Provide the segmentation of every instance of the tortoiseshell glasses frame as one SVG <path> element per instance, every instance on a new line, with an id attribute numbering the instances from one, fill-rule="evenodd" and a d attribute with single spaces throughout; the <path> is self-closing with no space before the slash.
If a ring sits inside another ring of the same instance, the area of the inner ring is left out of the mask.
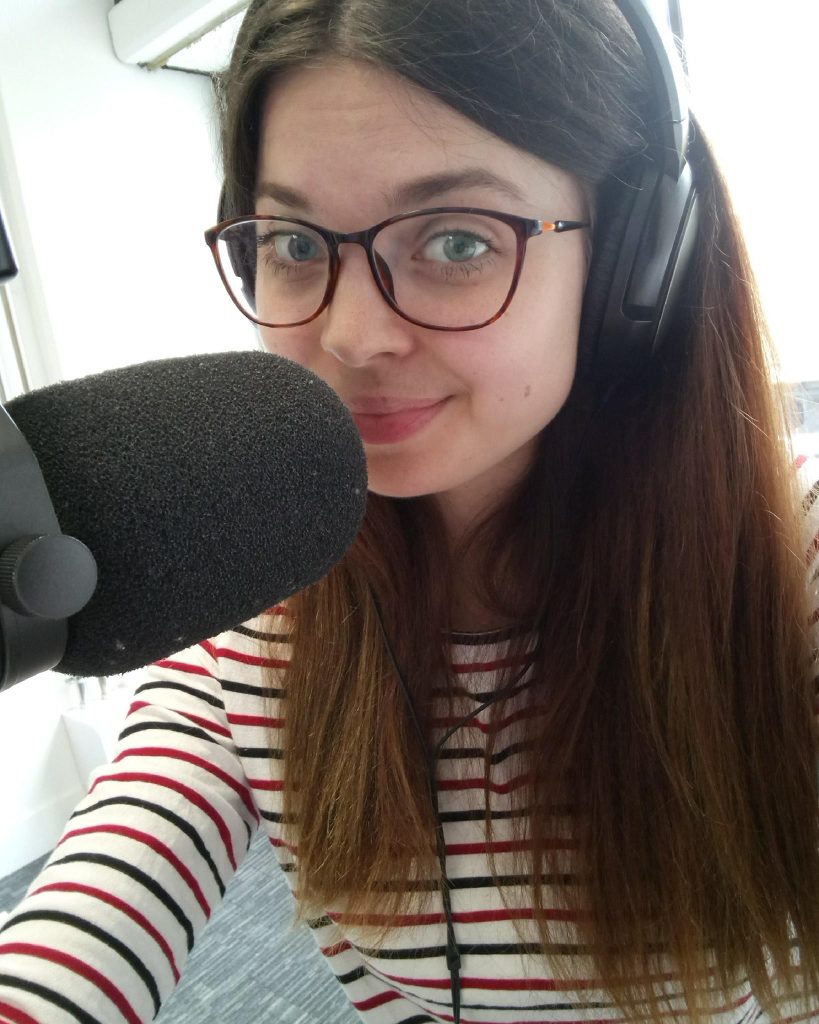
<path id="1" fill-rule="evenodd" d="M 509 307 L 519 283 L 527 242 L 531 237 L 549 232 L 562 233 L 590 227 L 587 221 L 561 220 L 550 221 L 534 219 L 483 208 L 450 206 L 418 210 L 398 215 L 378 223 L 367 229 L 349 233 L 335 232 L 311 222 L 278 214 L 258 214 L 232 218 L 221 222 L 205 231 L 204 238 L 213 256 L 220 277 L 233 302 L 244 315 L 260 327 L 294 327 L 309 323 L 318 317 L 332 300 L 340 268 L 339 244 L 347 243 L 360 244 L 365 250 L 373 277 L 381 294 L 390 307 L 405 320 L 425 328 L 444 331 L 476 330 L 496 322 Z M 499 310 L 491 317 L 480 323 L 464 326 L 441 326 L 414 318 L 401 309 L 390 290 L 391 274 L 385 262 L 373 248 L 378 233 L 396 223 L 423 216 L 450 213 L 472 214 L 495 219 L 512 228 L 517 241 L 516 262 L 510 288 Z M 318 307 L 311 316 L 292 323 L 278 324 L 262 320 L 243 306 L 231 286 L 220 256 L 218 244 L 223 233 L 238 224 L 277 220 L 309 228 L 325 241 L 329 256 L 328 279 L 324 295 Z"/>

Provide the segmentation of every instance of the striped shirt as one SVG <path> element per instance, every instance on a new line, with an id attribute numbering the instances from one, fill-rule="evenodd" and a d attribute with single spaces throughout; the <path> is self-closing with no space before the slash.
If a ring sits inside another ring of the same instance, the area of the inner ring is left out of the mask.
<path id="1" fill-rule="evenodd" d="M 287 705 L 269 677 L 284 684 L 289 656 L 286 611 L 280 608 L 157 664 L 135 694 L 113 762 L 98 771 L 45 868 L 0 934 L 0 1021 L 4 1024 L 132 1024 L 152 1020 L 180 977 L 187 956 L 247 850 L 257 825 L 265 830 L 287 879 L 294 884 L 295 851 L 281 830 L 282 756 L 277 736 Z M 552 915 L 559 943 L 543 951 L 533 923 L 526 882 L 513 874 L 512 797 L 522 771 L 514 740 L 525 697 L 512 696 L 496 737 L 488 787 L 492 795 L 495 878 L 490 868 L 484 821 L 485 783 L 483 753 L 491 710 L 481 712 L 447 742 L 437 775 L 454 925 L 461 956 L 461 1024 L 525 1024 L 548 1021 L 570 1024 L 623 1019 L 606 992 L 596 983 L 592 964 L 576 942 L 570 916 L 556 910 Z M 331 907 L 309 925 L 320 949 L 359 1014 L 369 1024 L 423 1024 L 453 1021 L 440 892 L 419 892 L 413 912 L 395 923 L 382 946 L 376 946 Z M 506 654 L 508 635 L 453 635 L 450 656 L 467 711 L 487 699 Z M 731 991 L 714 993 L 712 1019 L 720 1024 L 766 1022 L 747 981 Z M 819 635 L 819 486 L 815 484 L 807 497 L 807 561 L 814 608 L 813 625 Z M 566 874 L 548 881 L 545 906 L 550 907 L 549 888 L 571 882 L 571 841 L 565 840 Z M 451 722 L 444 705 L 434 725 L 440 737 Z M 801 469 L 812 480 L 819 478 L 819 461 L 810 459 Z M 570 967 L 570 981 L 557 981 L 556 958 Z M 799 1018 L 783 1009 L 777 1020 L 817 1019 L 819 1012 Z M 671 1009 L 683 1017 L 683 999 L 671 999 Z M 669 964 L 667 976 L 674 992 L 674 972 Z"/>

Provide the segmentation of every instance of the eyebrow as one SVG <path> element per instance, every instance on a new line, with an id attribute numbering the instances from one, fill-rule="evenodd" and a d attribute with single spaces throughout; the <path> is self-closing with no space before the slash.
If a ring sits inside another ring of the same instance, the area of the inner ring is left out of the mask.
<path id="1" fill-rule="evenodd" d="M 476 167 L 426 176 L 381 192 L 383 199 L 393 209 L 416 206 L 456 189 L 477 188 L 490 189 L 518 202 L 526 202 L 527 198 L 519 187 L 511 181 L 483 168 Z M 313 213 L 308 197 L 293 189 L 275 182 L 264 182 L 257 187 L 256 198 L 269 197 L 289 207 L 300 209 L 307 213 Z"/>

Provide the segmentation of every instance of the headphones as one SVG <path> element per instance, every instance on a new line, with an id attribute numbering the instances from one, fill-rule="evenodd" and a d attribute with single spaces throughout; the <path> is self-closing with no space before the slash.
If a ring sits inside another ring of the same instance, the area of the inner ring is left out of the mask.
<path id="1" fill-rule="evenodd" d="M 657 23 L 649 8 L 650 0 L 615 0 L 618 7 L 634 33 L 647 62 L 653 99 L 653 130 L 648 149 L 623 169 L 624 173 L 604 184 L 582 312 L 578 361 L 578 376 L 603 380 L 648 360 L 667 342 L 690 266 L 699 222 L 699 201 L 689 162 L 689 116 L 684 62 L 673 36 L 683 39 L 679 0 L 668 0 L 668 26 Z"/>

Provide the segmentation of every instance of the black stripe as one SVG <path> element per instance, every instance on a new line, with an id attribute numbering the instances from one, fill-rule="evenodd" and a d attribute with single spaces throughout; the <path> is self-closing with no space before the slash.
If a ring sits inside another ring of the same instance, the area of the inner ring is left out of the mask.
<path id="1" fill-rule="evenodd" d="M 287 816 L 281 813 L 263 810 L 260 810 L 261 817 L 268 821 L 281 824 L 288 824 L 293 822 Z"/>
<path id="2" fill-rule="evenodd" d="M 237 747 L 237 753 L 243 758 L 262 758 L 274 760 L 283 760 L 284 756 L 283 751 L 277 748 L 253 747 Z"/>
<path id="3" fill-rule="evenodd" d="M 496 887 L 500 888 L 505 887 L 529 886 L 531 881 L 528 875 L 501 875 L 496 877 L 488 876 L 479 876 L 447 879 L 451 888 L 460 889 Z M 577 875 L 566 873 L 546 873 L 541 876 L 542 885 L 554 886 L 577 885 L 579 880 Z"/>
<path id="4" fill-rule="evenodd" d="M 367 947 L 356 944 L 354 947 L 359 953 L 372 959 L 387 960 L 409 960 L 428 959 L 446 956 L 446 946 L 437 946 L 394 948 Z M 505 955 L 543 955 L 543 947 L 536 943 L 494 944 L 469 944 L 458 942 L 458 948 L 461 954 L 470 953 L 474 955 L 500 956 Z"/>
<path id="5" fill-rule="evenodd" d="M 371 974 L 362 966 L 341 975 L 336 975 L 338 981 L 343 985 L 349 984 Z"/>
<path id="6" fill-rule="evenodd" d="M 8 975 L 0 974 L 0 985 L 16 988 L 33 994 L 58 1007 L 62 1010 L 74 1016 L 79 1024 L 102 1024 L 99 1018 L 91 1015 L 60 993 L 34 982 Z"/>
<path id="7" fill-rule="evenodd" d="M 568 1010 L 611 1009 L 614 1005 L 613 1001 L 576 1001 L 575 1000 L 542 1004 L 532 1004 L 528 1003 L 524 1005 L 504 1003 L 488 1004 L 461 1002 L 462 1009 L 509 1012 L 556 1010 Z M 421 998 L 436 1006 L 447 1007 L 451 1006 L 451 1000 L 447 999 L 436 998 L 432 995 L 423 994 Z M 393 989 L 393 984 L 388 977 L 380 975 L 377 971 L 372 971 L 373 976 Z M 499 996 L 508 994 L 508 990 L 500 989 L 492 989 L 488 984 L 483 991 L 495 993 Z M 672 993 L 670 999 L 682 999 L 681 993 Z M 525 997 L 529 990 L 522 989 L 518 992 Z M 490 981 L 495 979 L 487 978 L 482 980 Z M 459 945 L 459 949 L 463 952 L 463 947 Z"/>
<path id="8" fill-rule="evenodd" d="M 194 738 L 205 740 L 216 745 L 219 741 L 200 727 L 192 725 L 184 725 L 180 723 L 164 722 L 144 722 L 131 725 L 122 730 L 119 736 L 120 740 L 139 732 L 146 731 L 160 730 L 169 731 Z"/>
<path id="9" fill-rule="evenodd" d="M 34 910 L 15 916 L 15 924 L 27 921 L 43 921 L 60 923 L 76 929 L 95 938 L 119 955 L 141 979 L 147 988 L 154 1006 L 154 1017 L 159 1011 L 161 1002 L 157 983 L 152 975 L 131 949 L 118 939 L 96 925 L 76 915 L 58 911 Z"/>
<path id="10" fill-rule="evenodd" d="M 479 809 L 474 810 L 441 812 L 439 816 L 442 822 L 484 821 L 486 817 L 486 811 Z M 529 810 L 525 807 L 502 811 L 491 811 L 489 817 L 491 821 L 513 819 L 527 816 Z M 552 808 L 552 815 L 568 817 L 572 812 L 570 805 L 557 805 Z"/>
<path id="11" fill-rule="evenodd" d="M 567 1010 L 610 1009 L 614 1006 L 613 1002 L 570 1002 L 539 1004 L 475 1004 L 467 1002 L 461 1002 L 462 1009 L 504 1012 L 552 1011 Z M 450 1000 L 437 999 L 424 995 L 424 1000 L 434 1005 L 448 1008 L 452 1005 Z M 490 991 L 505 994 L 505 990 L 486 989 Z M 521 994 L 526 995 L 528 990 L 520 989 Z M 677 998 L 682 998 L 678 994 Z"/>
<path id="12" fill-rule="evenodd" d="M 431 1017 L 425 1014 L 415 1015 L 411 1017 L 403 1018 L 395 1024 L 436 1024 L 435 1020 Z"/>
<path id="13" fill-rule="evenodd" d="M 273 642 L 279 642 L 283 643 L 287 642 L 290 638 L 287 634 L 271 633 L 254 630 L 246 626 L 242 625 L 234 628 L 230 631 L 244 636 L 256 639 Z"/>
<path id="14" fill-rule="evenodd" d="M 176 902 L 155 880 L 145 873 L 119 858 L 101 854 L 83 853 L 85 854 L 69 854 L 50 863 L 49 867 L 75 863 L 89 863 L 108 867 L 125 875 L 144 887 L 161 902 L 177 921 L 185 933 L 188 952 L 193 948 L 194 934 L 192 925 L 180 906 Z"/>
<path id="15" fill-rule="evenodd" d="M 283 699 L 286 695 L 286 691 L 280 688 L 270 687 L 260 687 L 225 679 L 220 679 L 220 683 L 223 690 L 238 694 L 262 697 L 263 698 L 276 698 Z"/>
<path id="16" fill-rule="evenodd" d="M 592 955 L 593 947 L 576 943 L 550 943 L 544 946 L 539 943 L 504 943 L 499 944 L 458 942 L 458 948 L 461 954 L 467 953 L 476 956 L 502 956 L 511 955 L 518 956 L 527 955 L 542 956 L 546 955 L 575 957 Z M 363 955 L 375 960 L 409 960 L 445 957 L 446 949 L 444 945 L 432 946 L 397 948 L 366 947 L 355 943 L 354 948 Z M 668 952 L 667 948 L 660 944 L 652 944 L 648 951 L 660 955 Z"/>
<path id="17" fill-rule="evenodd" d="M 135 690 L 134 697 L 152 689 L 168 689 L 186 693 L 219 709 L 224 710 L 224 703 L 216 697 L 210 694 L 178 682 L 166 680 L 147 682 L 139 685 Z"/>
<path id="18" fill-rule="evenodd" d="M 819 481 L 817 481 L 811 488 L 809 492 L 807 492 L 803 501 L 803 506 L 806 512 L 808 511 L 819 498 Z"/>
<path id="19" fill-rule="evenodd" d="M 441 812 L 439 815 L 440 820 L 445 823 L 455 822 L 478 821 L 484 821 L 487 813 L 483 810 L 479 810 Z M 513 809 L 504 811 L 491 811 L 489 816 L 491 821 L 518 818 L 526 815 L 525 809 Z"/>
<path id="20" fill-rule="evenodd" d="M 74 812 L 70 820 L 85 814 L 91 813 L 101 807 L 122 804 L 148 810 L 163 818 L 172 824 L 189 838 L 207 865 L 222 896 L 225 892 L 225 885 L 211 854 L 198 831 L 187 821 L 180 816 L 160 805 L 147 800 L 130 797 L 112 797 L 101 800 L 90 806 Z"/>
<path id="21" fill-rule="evenodd" d="M 476 747 L 468 747 L 466 748 L 446 748 L 439 753 L 438 760 L 479 759 L 484 762 L 485 751 Z M 495 765 L 501 763 L 514 754 L 533 749 L 536 744 L 532 743 L 519 742 L 512 744 L 500 751 L 493 753 L 490 758 L 490 764 Z"/>

